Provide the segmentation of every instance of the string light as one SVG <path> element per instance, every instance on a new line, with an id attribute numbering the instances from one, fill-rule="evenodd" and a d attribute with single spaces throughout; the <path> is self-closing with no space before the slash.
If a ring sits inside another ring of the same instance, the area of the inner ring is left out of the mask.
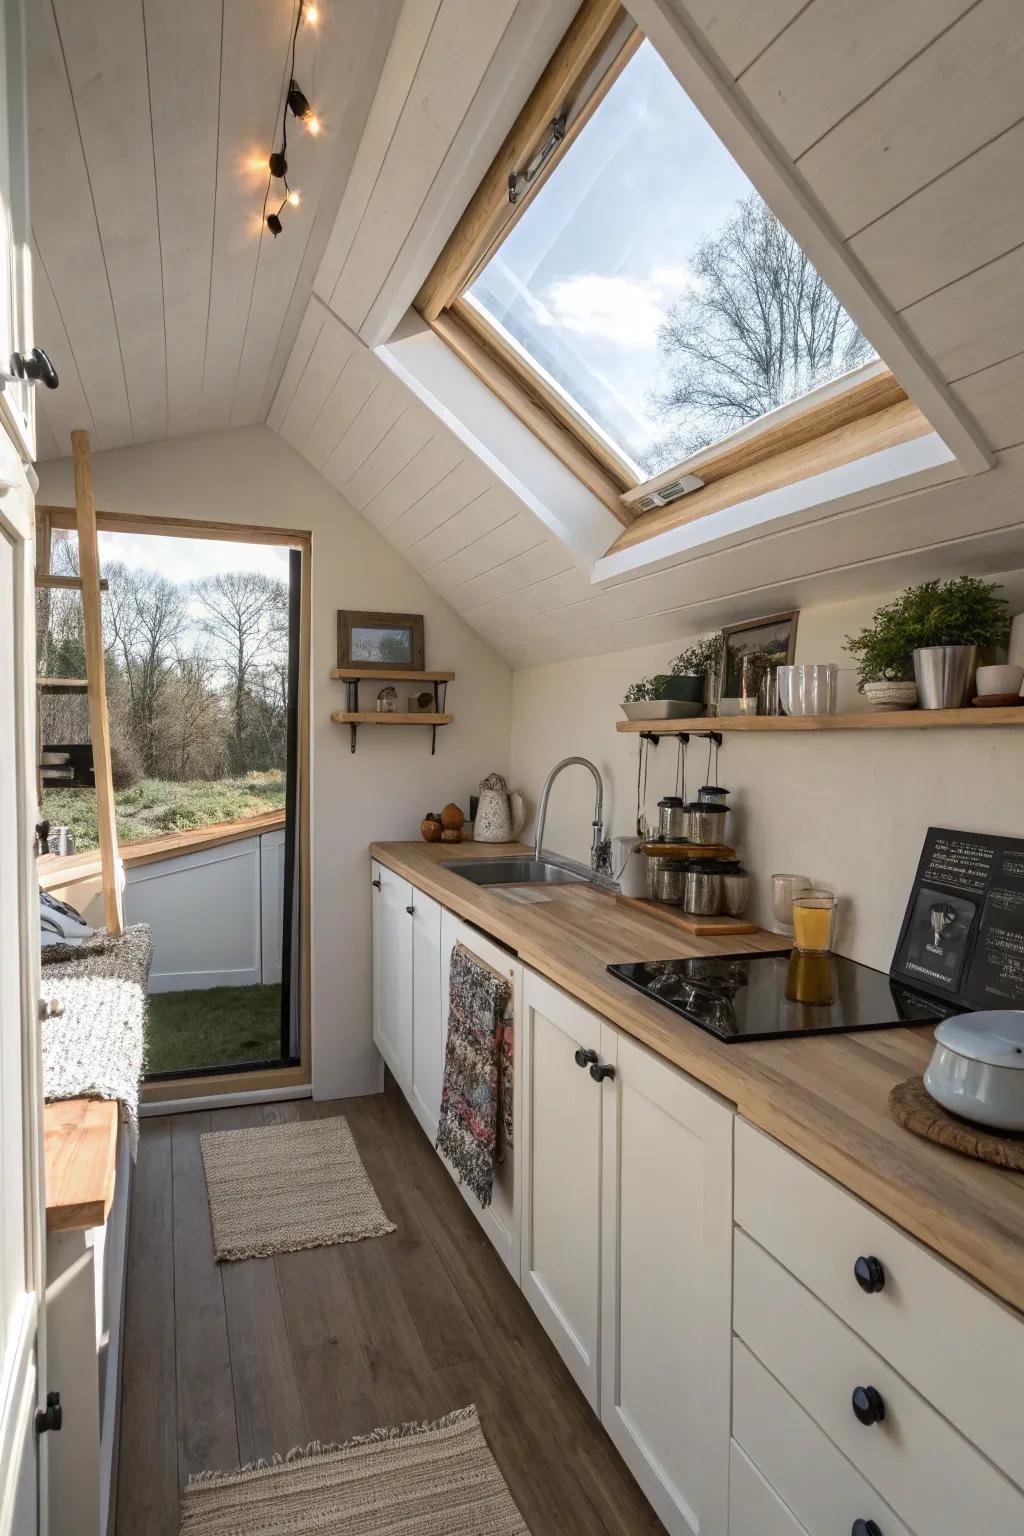
<path id="1" fill-rule="evenodd" d="M 268 158 L 269 177 L 263 203 L 262 220 L 275 239 L 284 231 L 281 214 L 287 205 L 297 207 L 301 200 L 300 193 L 288 185 L 287 137 L 288 113 L 304 124 L 312 136 L 317 137 L 323 128 L 318 117 L 312 113 L 309 101 L 295 78 L 295 60 L 298 31 L 303 21 L 315 28 L 320 18 L 319 8 L 314 4 L 307 4 L 305 0 L 298 0 L 296 17 L 290 44 L 289 84 L 281 117 L 280 148 L 273 149 Z M 276 211 L 267 212 L 267 205 L 274 180 L 283 181 L 284 197 Z"/>

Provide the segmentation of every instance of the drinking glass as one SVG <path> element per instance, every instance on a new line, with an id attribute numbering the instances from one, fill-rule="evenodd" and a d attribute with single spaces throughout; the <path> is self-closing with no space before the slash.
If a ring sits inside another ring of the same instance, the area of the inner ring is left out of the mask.
<path id="1" fill-rule="evenodd" d="M 787 934 L 793 934 L 793 900 L 800 892 L 812 889 L 812 882 L 807 876 L 795 874 L 780 873 L 772 875 L 773 911 L 774 920 L 778 929 Z"/>
<path id="2" fill-rule="evenodd" d="M 808 955 L 825 955 L 831 953 L 835 912 L 835 896 L 829 892 L 814 889 L 798 892 L 793 899 L 793 926 L 795 947 L 800 953 Z"/>

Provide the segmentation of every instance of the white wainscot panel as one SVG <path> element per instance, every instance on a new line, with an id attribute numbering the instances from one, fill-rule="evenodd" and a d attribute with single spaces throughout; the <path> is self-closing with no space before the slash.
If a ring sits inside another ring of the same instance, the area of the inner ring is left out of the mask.
<path id="1" fill-rule="evenodd" d="M 150 993 L 231 985 L 255 985 L 261 982 L 261 899 L 260 838 L 255 837 L 128 870 L 125 898 L 127 922 L 148 922 L 154 933 L 154 956 L 150 979 Z"/>

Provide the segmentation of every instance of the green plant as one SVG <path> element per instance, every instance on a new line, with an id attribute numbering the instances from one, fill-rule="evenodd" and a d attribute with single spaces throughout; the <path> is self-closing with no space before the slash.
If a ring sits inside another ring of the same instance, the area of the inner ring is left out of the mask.
<path id="1" fill-rule="evenodd" d="M 717 674 L 721 661 L 723 637 L 720 631 L 703 637 L 693 645 L 682 650 L 671 662 L 671 675 L 699 676 L 703 677 L 710 670 Z"/>
<path id="2" fill-rule="evenodd" d="M 1006 645 L 1010 620 L 1006 600 L 997 596 L 999 585 L 968 576 L 947 581 L 933 580 L 908 588 L 894 600 L 876 610 L 871 624 L 853 636 L 846 636 L 845 649 L 858 660 L 859 687 L 871 682 L 912 680 L 914 649 L 945 645 L 976 645 L 984 651 Z"/>
<path id="3" fill-rule="evenodd" d="M 653 679 L 645 678 L 631 684 L 626 690 L 623 699 L 623 703 L 632 703 L 653 700 L 658 696 Z"/>

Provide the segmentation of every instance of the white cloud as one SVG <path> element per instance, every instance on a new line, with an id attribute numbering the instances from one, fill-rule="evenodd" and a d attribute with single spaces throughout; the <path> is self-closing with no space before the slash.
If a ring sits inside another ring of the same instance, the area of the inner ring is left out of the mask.
<path id="1" fill-rule="evenodd" d="M 156 570 L 178 583 L 228 571 L 253 570 L 288 579 L 288 551 L 280 546 L 156 535 L 101 531 L 99 535 L 101 565 L 111 561 L 121 561 L 130 567 Z"/>
<path id="2" fill-rule="evenodd" d="M 605 340 L 632 350 L 652 350 L 656 344 L 658 329 L 668 308 L 684 289 L 695 281 L 686 267 L 663 266 L 655 269 L 648 279 L 585 273 L 553 283 L 546 297 L 553 322 L 575 333 Z"/>

